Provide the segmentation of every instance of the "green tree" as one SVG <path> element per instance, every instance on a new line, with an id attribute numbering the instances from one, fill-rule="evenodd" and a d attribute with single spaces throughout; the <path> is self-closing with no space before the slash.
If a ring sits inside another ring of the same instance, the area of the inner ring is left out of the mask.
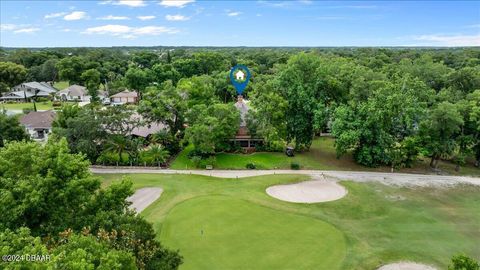
<path id="1" fill-rule="evenodd" d="M 183 131 L 184 127 L 184 121 L 186 110 L 186 102 L 178 88 L 174 87 L 172 81 L 167 81 L 159 86 L 154 86 L 148 87 L 143 99 L 139 105 L 138 111 L 152 121 L 164 123 L 168 125 L 170 133 L 175 137 L 177 133 Z"/>
<path id="2" fill-rule="evenodd" d="M 94 108 L 81 108 L 75 105 L 71 106 L 66 105 L 62 108 L 53 124 L 53 133 L 58 136 L 66 138 L 70 149 L 75 153 L 81 153 L 87 156 L 88 159 L 93 162 L 98 158 L 107 139 L 108 134 L 105 128 L 106 119 Z"/>
<path id="3" fill-rule="evenodd" d="M 0 62 L 0 93 L 8 91 L 12 87 L 21 83 L 24 81 L 27 74 L 27 71 L 25 67 L 11 62 Z"/>
<path id="4" fill-rule="evenodd" d="M 401 150 L 406 146 L 404 140 L 416 134 L 416 128 L 424 115 L 429 98 L 433 93 L 423 82 L 404 80 L 398 80 L 393 83 L 387 83 L 375 92 L 366 101 L 357 103 L 353 102 L 340 106 L 336 109 L 331 131 L 337 139 L 335 143 L 337 155 L 341 156 L 349 150 L 353 150 L 355 160 L 361 164 L 368 166 L 391 165 L 398 166 L 411 161 L 415 152 Z M 407 149 L 415 149 L 409 141 Z M 405 159 L 398 159 L 401 155 Z M 410 153 L 407 157 L 404 153 Z"/>
<path id="5" fill-rule="evenodd" d="M 175 86 L 176 82 L 177 83 L 180 78 L 180 73 L 170 64 L 156 64 L 152 67 L 151 71 L 153 75 L 152 77 L 153 77 L 156 83 L 161 84 L 167 80 L 171 80 Z"/>
<path id="6" fill-rule="evenodd" d="M 56 65 L 59 75 L 60 79 L 69 81 L 70 84 L 81 84 L 82 81 L 81 76 L 85 69 L 85 61 L 82 57 L 76 56 L 70 56 L 72 57 L 67 57 L 60 60 Z"/>
<path id="7" fill-rule="evenodd" d="M 287 121 L 285 115 L 288 105 L 287 101 L 278 93 L 275 90 L 274 84 L 270 76 L 269 76 L 254 84 L 254 90 L 251 95 L 251 108 L 247 116 L 247 123 L 248 129 L 251 135 L 260 137 L 264 139 L 265 145 L 269 150 L 283 150 L 283 147 L 286 140 L 286 123 Z"/>
<path id="8" fill-rule="evenodd" d="M 150 78 L 149 73 L 145 70 L 138 68 L 129 68 L 125 75 L 125 77 L 126 85 L 131 89 L 139 92 L 140 95 L 144 92 L 146 88 L 150 83 Z"/>
<path id="9" fill-rule="evenodd" d="M 240 122 L 240 115 L 237 109 L 231 104 L 215 104 L 208 107 L 202 104 L 193 107 L 189 115 L 190 125 L 186 130 L 185 138 L 193 144 L 196 152 L 203 156 L 208 156 L 213 154 L 217 151 L 221 150 L 225 147 L 229 139 L 233 138 L 238 129 Z"/>
<path id="10" fill-rule="evenodd" d="M 314 117 L 314 112 L 317 102 L 316 98 L 318 93 L 316 72 L 319 64 L 318 57 L 312 54 L 301 53 L 290 58 L 286 66 L 280 70 L 277 78 L 279 91 L 288 103 L 288 107 L 285 114 L 286 118 L 287 142 L 294 141 L 296 149 L 309 149 L 314 135 L 313 123 Z"/>
<path id="11" fill-rule="evenodd" d="M 105 151 L 110 151 L 117 154 L 118 155 L 118 159 L 121 163 L 123 160 L 123 154 L 127 152 L 129 150 L 130 144 L 130 139 L 121 134 L 115 134 L 110 136 L 105 146 Z"/>
<path id="12" fill-rule="evenodd" d="M 88 92 L 91 97 L 92 102 L 97 102 L 98 100 L 98 90 L 100 83 L 100 75 L 101 75 L 99 71 L 95 69 L 88 69 L 82 73 L 81 78 L 85 83 Z"/>
<path id="13" fill-rule="evenodd" d="M 17 117 L 13 116 L 9 116 L 2 112 L 0 112 L 0 147 L 3 147 L 5 142 L 14 141 L 29 140 L 29 136 L 26 132 L 24 127 L 21 126 L 19 122 Z"/>
<path id="14" fill-rule="evenodd" d="M 423 146 L 427 155 L 431 157 L 430 166 L 437 168 L 439 159 L 442 157 L 447 157 L 451 155 L 457 145 L 457 137 L 459 133 L 461 125 L 464 123 L 462 116 L 454 104 L 447 102 L 442 102 L 430 111 L 427 119 L 420 124 L 420 134 Z"/>
<path id="15" fill-rule="evenodd" d="M 81 154 L 70 154 L 65 139 L 58 142 L 49 141 L 45 146 L 32 142 L 12 142 L 0 149 L 0 211 L 9 211 L 9 215 L 0 216 L 0 231 L 15 230 L 23 226 L 30 228 L 32 236 L 40 236 L 63 244 L 54 255 L 57 263 L 65 263 L 67 269 L 73 262 L 89 263 L 88 258 L 96 257 L 101 259 L 94 259 L 94 265 L 99 267 L 104 259 L 104 267 L 99 269 L 111 269 L 111 264 L 129 265 L 126 269 L 133 269 L 129 254 L 133 254 L 138 268 L 151 269 L 177 269 L 181 262 L 181 258 L 177 253 L 164 249 L 155 238 L 155 234 L 151 225 L 128 209 L 129 203 L 125 200 L 133 193 L 131 181 L 125 180 L 115 183 L 106 188 L 101 188 L 101 181 L 89 172 L 89 163 Z M 74 236 L 68 237 L 70 231 L 95 235 L 99 242 L 92 237 Z M 91 256 L 84 254 L 89 252 Z"/>
<path id="16" fill-rule="evenodd" d="M 159 168 L 162 162 L 163 164 L 167 159 L 169 156 L 169 152 L 161 146 L 157 145 L 153 145 L 148 149 L 147 153 L 153 160 L 157 165 Z"/>

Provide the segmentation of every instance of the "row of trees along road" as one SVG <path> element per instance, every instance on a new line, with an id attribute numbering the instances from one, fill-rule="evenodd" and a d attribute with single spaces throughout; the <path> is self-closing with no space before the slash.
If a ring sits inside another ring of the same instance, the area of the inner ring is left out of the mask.
<path id="1" fill-rule="evenodd" d="M 228 124 L 221 120 L 223 109 L 221 104 L 228 104 L 229 115 L 224 119 L 237 119 L 231 105 L 235 100 L 235 91 L 228 80 L 228 69 L 238 63 L 246 64 L 252 71 L 252 79 L 244 94 L 251 102 L 252 109 L 248 124 L 253 135 L 265 138 L 265 144 L 261 150 L 280 151 L 288 144 L 294 145 L 297 151 L 308 151 L 315 135 L 329 130 L 336 138 L 336 149 L 339 156 L 351 151 L 358 163 L 368 166 L 390 165 L 394 167 L 410 166 L 420 155 L 431 158 L 433 167 L 437 166 L 440 159 L 453 160 L 459 167 L 473 157 L 478 165 L 480 154 L 478 119 L 478 92 L 480 88 L 480 52 L 479 48 L 463 49 L 403 49 L 343 48 L 339 49 L 221 48 L 206 49 L 198 48 L 157 48 L 148 49 L 129 48 L 99 49 L 81 49 L 9 50 L 0 52 L 0 62 L 10 67 L 2 70 L 0 79 L 4 89 L 19 82 L 21 77 L 40 79 L 45 70 L 53 69 L 47 74 L 57 74 L 49 79 L 81 83 L 92 89 L 101 82 L 112 94 L 127 88 L 139 91 L 142 96 L 138 111 L 151 121 L 164 121 L 169 127 L 170 146 L 162 145 L 173 155 L 188 141 L 195 146 L 194 156 L 204 158 L 220 151 L 231 151 L 225 141 L 238 124 L 236 120 Z"/>

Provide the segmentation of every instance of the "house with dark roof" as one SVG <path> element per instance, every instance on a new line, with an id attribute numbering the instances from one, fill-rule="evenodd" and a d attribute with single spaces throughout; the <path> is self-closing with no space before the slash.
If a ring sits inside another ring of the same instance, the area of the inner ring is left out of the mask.
<path id="1" fill-rule="evenodd" d="M 53 94 L 57 92 L 57 90 L 47 82 L 27 82 L 18 85 L 12 88 L 10 92 L 4 93 L 0 99 L 7 101 L 22 101 L 29 100 L 34 97 L 39 97 L 50 98 Z"/>
<path id="2" fill-rule="evenodd" d="M 21 117 L 20 122 L 25 128 L 32 139 L 39 141 L 46 141 L 48 138 L 48 136 L 51 132 L 52 128 L 52 124 L 57 114 L 53 111 L 43 111 L 41 112 L 31 112 Z"/>

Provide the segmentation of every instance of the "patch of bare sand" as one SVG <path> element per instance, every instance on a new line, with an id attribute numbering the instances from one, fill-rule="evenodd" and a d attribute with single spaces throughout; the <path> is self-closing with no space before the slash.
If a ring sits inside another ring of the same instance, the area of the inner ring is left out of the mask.
<path id="1" fill-rule="evenodd" d="M 154 187 L 149 187 L 147 188 L 143 188 L 136 190 L 136 192 L 131 196 L 127 198 L 127 202 L 128 201 L 133 203 L 128 207 L 138 213 L 140 213 L 141 212 L 160 197 L 163 191 L 163 189 L 162 188 Z"/>
<path id="2" fill-rule="evenodd" d="M 322 180 L 314 180 L 312 181 L 307 181 L 294 184 L 271 186 L 266 189 L 266 193 L 271 196 L 280 200 L 298 203 L 315 203 L 332 201 L 337 200 L 347 195 L 347 189 L 334 181 Z"/>
<path id="3" fill-rule="evenodd" d="M 432 266 L 418 263 L 410 262 L 396 262 L 398 263 L 393 263 L 382 266 L 376 270 L 436 270 L 438 269 Z"/>

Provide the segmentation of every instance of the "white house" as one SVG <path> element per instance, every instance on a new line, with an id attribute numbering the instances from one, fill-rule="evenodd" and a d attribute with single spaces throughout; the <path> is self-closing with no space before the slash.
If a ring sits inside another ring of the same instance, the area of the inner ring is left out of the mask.
<path id="1" fill-rule="evenodd" d="M 20 122 L 25 128 L 31 137 L 33 139 L 39 141 L 46 141 L 48 138 L 48 136 L 51 132 L 52 128 L 52 124 L 55 118 L 56 114 L 54 111 L 45 111 L 41 112 L 31 112 L 23 116 L 20 120 Z"/>
<path id="2" fill-rule="evenodd" d="M 53 94 L 58 91 L 47 82 L 26 82 L 28 83 L 23 83 L 16 86 L 12 88 L 10 92 L 4 93 L 0 99 L 4 100 L 19 101 L 25 101 L 25 99 L 29 100 L 33 97 L 40 97 L 49 98 Z"/>
<path id="3" fill-rule="evenodd" d="M 245 78 L 245 73 L 240 70 L 235 74 L 236 76 L 236 80 L 241 80 L 242 82 Z"/>
<path id="4" fill-rule="evenodd" d="M 72 85 L 56 93 L 57 98 L 63 101 L 73 101 L 86 102 L 90 102 L 91 98 L 86 87 L 78 85 Z M 98 97 L 102 100 L 107 96 L 106 92 L 98 90 Z"/>

